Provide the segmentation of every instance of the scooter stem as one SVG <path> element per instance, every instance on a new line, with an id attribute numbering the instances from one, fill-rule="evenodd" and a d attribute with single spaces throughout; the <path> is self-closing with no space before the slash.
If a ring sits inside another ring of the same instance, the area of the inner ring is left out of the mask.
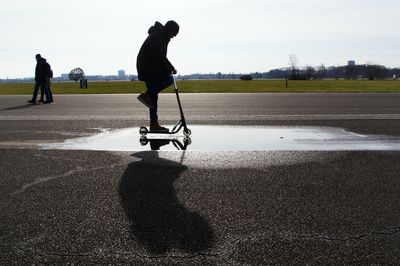
<path id="1" fill-rule="evenodd" d="M 186 124 L 184 116 L 183 111 L 180 100 L 179 96 L 178 89 L 176 82 L 176 81 L 173 75 L 171 75 L 173 80 L 174 88 L 176 95 L 179 108 L 181 116 L 182 125 L 186 130 Z"/>

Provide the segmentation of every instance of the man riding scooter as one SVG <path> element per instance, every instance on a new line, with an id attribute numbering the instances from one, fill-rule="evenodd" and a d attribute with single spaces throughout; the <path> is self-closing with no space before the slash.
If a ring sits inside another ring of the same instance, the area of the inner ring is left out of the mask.
<path id="1" fill-rule="evenodd" d="M 144 81 L 147 89 L 146 92 L 142 93 L 136 98 L 150 109 L 150 131 L 155 132 L 169 132 L 167 128 L 160 126 L 157 113 L 158 94 L 163 90 L 173 84 L 174 80 L 171 74 L 175 74 L 178 72 L 167 58 L 167 50 L 170 39 L 176 36 L 179 31 L 179 25 L 174 21 L 168 21 L 164 26 L 158 22 L 148 30 L 149 35 L 144 42 L 137 57 L 137 66 L 138 78 L 140 81 Z"/>

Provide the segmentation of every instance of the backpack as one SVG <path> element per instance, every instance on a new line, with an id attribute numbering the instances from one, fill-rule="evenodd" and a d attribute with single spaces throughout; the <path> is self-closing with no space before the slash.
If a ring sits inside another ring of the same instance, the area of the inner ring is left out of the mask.
<path id="1" fill-rule="evenodd" d="M 47 76 L 50 78 L 53 78 L 53 72 L 51 68 L 50 63 L 49 65 L 46 61 L 47 72 Z"/>

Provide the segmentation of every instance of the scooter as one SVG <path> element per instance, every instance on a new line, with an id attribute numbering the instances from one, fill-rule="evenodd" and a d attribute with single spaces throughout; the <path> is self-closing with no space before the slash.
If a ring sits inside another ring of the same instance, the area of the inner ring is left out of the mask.
<path id="1" fill-rule="evenodd" d="M 182 141 L 182 142 L 177 138 L 167 139 L 169 138 L 148 138 L 145 136 L 141 136 L 140 140 L 141 146 L 145 146 L 149 143 L 152 150 L 159 150 L 161 146 L 168 145 L 171 143 L 174 145 L 177 150 L 186 150 L 188 146 L 192 143 L 191 139 L 188 137 L 184 137 Z"/>
<path id="2" fill-rule="evenodd" d="M 183 132 L 184 136 L 189 137 L 191 134 L 191 130 L 187 127 L 184 115 L 179 96 L 178 89 L 176 82 L 176 81 L 173 75 L 171 75 L 173 80 L 174 90 L 176 94 L 178 104 L 180 112 L 181 117 L 180 119 L 171 131 L 165 132 L 152 131 L 145 127 L 144 126 L 140 127 L 139 133 L 143 136 L 147 135 L 148 134 L 168 134 L 172 135 L 178 133 L 183 127 Z"/>

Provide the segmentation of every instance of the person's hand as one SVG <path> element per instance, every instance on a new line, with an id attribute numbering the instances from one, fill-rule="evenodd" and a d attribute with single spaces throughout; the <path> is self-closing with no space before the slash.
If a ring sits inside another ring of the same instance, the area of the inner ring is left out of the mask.
<path id="1" fill-rule="evenodd" d="M 175 74 L 173 75 L 177 74 L 177 70 L 175 69 L 173 69 L 172 72 L 172 74 Z"/>

